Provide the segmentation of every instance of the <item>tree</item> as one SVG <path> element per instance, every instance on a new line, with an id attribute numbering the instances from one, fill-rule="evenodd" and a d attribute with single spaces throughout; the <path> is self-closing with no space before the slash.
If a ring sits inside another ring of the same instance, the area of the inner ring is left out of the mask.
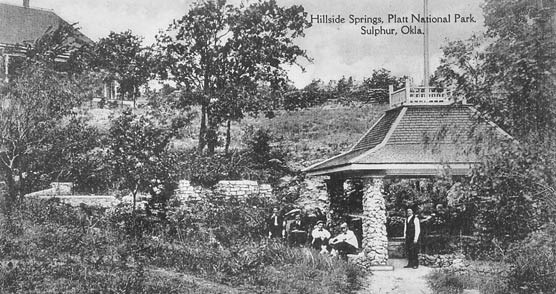
<path id="1" fill-rule="evenodd" d="M 145 192 L 150 194 L 155 201 L 165 199 L 158 199 L 167 196 L 177 182 L 174 158 L 168 150 L 168 145 L 172 136 L 172 129 L 160 124 L 150 115 L 135 115 L 130 110 L 126 110 L 112 122 L 109 133 L 110 145 L 108 155 L 112 168 L 113 177 L 119 184 L 119 188 L 129 190 L 133 199 L 133 208 L 135 209 L 137 192 Z"/>
<path id="2" fill-rule="evenodd" d="M 505 0 L 501 1 L 487 0 L 484 7 L 485 20 L 488 30 L 484 36 L 474 36 L 467 41 L 453 41 L 443 48 L 444 56 L 435 78 L 442 86 L 454 88 L 457 94 L 465 97 L 493 120 L 521 141 L 554 142 L 556 122 L 556 95 L 556 33 L 554 27 L 550 25 L 553 17 L 553 11 L 539 6 L 536 2 L 516 0 Z"/>
<path id="3" fill-rule="evenodd" d="M 379 103 L 389 103 L 389 95 L 388 90 L 390 85 L 394 86 L 394 88 L 401 88 L 404 84 L 407 77 L 397 77 L 393 75 L 389 70 L 382 68 L 377 70 L 373 70 L 372 77 L 364 79 L 362 86 L 361 85 L 360 90 L 364 92 L 367 101 L 375 101 Z"/>
<path id="4" fill-rule="evenodd" d="M 523 238 L 536 229 L 554 214 L 554 193 L 556 161 L 555 143 L 556 127 L 556 28 L 551 24 L 554 20 L 554 10 L 543 7 L 541 1 L 505 0 L 486 0 L 484 5 L 485 21 L 488 31 L 482 37 L 474 37 L 467 41 L 454 41 L 444 48 L 444 56 L 436 78 L 443 86 L 452 87 L 458 95 L 464 96 L 489 118 L 513 135 L 519 142 L 487 144 L 482 145 L 481 165 L 477 166 L 472 175 L 468 203 L 475 205 L 476 221 L 481 233 L 489 237 L 504 241 L 515 241 Z M 476 142 L 483 142 L 485 138 L 478 137 Z"/>
<path id="5" fill-rule="evenodd" d="M 26 190 L 26 178 L 29 172 L 29 162 L 34 159 L 30 156 L 35 150 L 43 148 L 49 143 L 47 140 L 49 135 L 60 123 L 63 117 L 70 113 L 72 108 L 79 103 L 77 96 L 73 94 L 75 89 L 73 84 L 61 74 L 36 62 L 30 62 L 22 69 L 21 74 L 15 77 L 7 84 L 0 88 L 1 101 L 0 110 L 0 166 L 5 177 L 8 189 L 7 208 L 17 200 L 17 195 L 22 196 Z"/>
<path id="6" fill-rule="evenodd" d="M 293 39 L 303 36 L 303 30 L 310 25 L 305 18 L 305 13 L 301 5 L 284 8 L 277 6 L 276 1 L 260 2 L 238 8 L 228 4 L 223 0 L 217 1 L 205 1 L 197 4 L 182 18 L 174 21 L 165 33 L 158 36 L 158 46 L 164 66 L 160 72 L 162 78 L 172 78 L 184 92 L 191 93 L 185 96 L 187 104 L 196 104 L 201 106 L 201 116 L 198 148 L 201 152 L 206 146 L 209 153 L 213 153 L 218 141 L 218 126 L 224 122 L 241 119 L 245 112 L 258 112 L 267 108 L 269 99 L 276 98 L 282 88 L 286 86 L 287 76 L 283 66 L 287 64 L 295 64 L 299 57 L 306 57 L 305 51 L 293 43 Z M 258 89 L 266 85 L 271 91 L 270 97 L 260 97 Z"/>
<path id="7" fill-rule="evenodd" d="M 119 33 L 111 32 L 108 36 L 99 40 L 92 50 L 92 55 L 89 60 L 90 66 L 97 70 L 101 70 L 106 72 L 105 80 L 116 80 L 119 84 L 119 91 L 122 96 L 122 100 L 126 96 L 131 97 L 134 101 L 139 92 L 139 87 L 147 83 L 151 75 L 150 62 L 152 54 L 149 49 L 142 45 L 142 38 L 133 34 L 130 30 Z"/>

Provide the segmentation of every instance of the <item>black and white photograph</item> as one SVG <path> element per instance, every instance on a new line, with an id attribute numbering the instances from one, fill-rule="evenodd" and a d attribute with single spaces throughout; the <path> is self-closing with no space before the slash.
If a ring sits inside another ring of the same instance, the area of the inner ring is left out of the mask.
<path id="1" fill-rule="evenodd" d="M 179 294 L 184 293 L 427 294 L 556 294 L 556 0 L 217 0 L 0 0 L 0 293 L 74 293 Z"/>

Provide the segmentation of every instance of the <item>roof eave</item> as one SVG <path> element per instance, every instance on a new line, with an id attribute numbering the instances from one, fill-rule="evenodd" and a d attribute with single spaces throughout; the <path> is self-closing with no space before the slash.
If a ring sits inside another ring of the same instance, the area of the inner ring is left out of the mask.
<path id="1" fill-rule="evenodd" d="M 352 174 L 365 174 L 365 176 L 401 176 L 416 177 L 437 176 L 445 171 L 449 171 L 450 175 L 461 176 L 469 175 L 472 169 L 478 162 L 465 162 L 435 163 L 431 162 L 429 163 L 369 163 L 361 164 L 355 163 L 335 166 L 333 167 L 319 170 L 315 170 L 307 172 L 307 176 L 319 176 L 337 174 L 343 174 L 347 175 Z"/>

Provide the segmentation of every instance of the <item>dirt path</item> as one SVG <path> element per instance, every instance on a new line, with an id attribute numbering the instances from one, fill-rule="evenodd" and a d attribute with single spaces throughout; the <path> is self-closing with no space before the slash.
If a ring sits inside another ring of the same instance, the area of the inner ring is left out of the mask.
<path id="1" fill-rule="evenodd" d="M 403 259 L 391 259 L 388 263 L 394 266 L 394 271 L 376 271 L 367 279 L 365 288 L 357 293 L 364 294 L 432 294 L 426 283 L 425 276 L 433 270 L 427 267 L 421 266 L 417 269 L 407 268 L 403 268 L 407 263 L 407 261 Z"/>

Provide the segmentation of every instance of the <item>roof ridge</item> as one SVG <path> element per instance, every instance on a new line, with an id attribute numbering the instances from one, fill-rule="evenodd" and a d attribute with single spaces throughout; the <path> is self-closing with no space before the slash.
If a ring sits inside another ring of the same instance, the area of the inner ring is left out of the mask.
<path id="1" fill-rule="evenodd" d="M 354 148 L 359 145 L 359 144 L 373 129 L 386 115 L 387 111 L 386 110 L 375 123 L 369 128 L 368 129 L 360 138 L 348 151 L 349 152 L 365 149 L 365 147 L 361 147 L 357 149 Z"/>
<path id="2" fill-rule="evenodd" d="M 381 142 L 372 148 L 360 155 L 350 160 L 349 162 L 352 163 L 365 156 L 377 150 L 382 148 L 386 145 L 390 138 L 392 134 L 396 129 L 398 125 L 402 119 L 404 117 L 407 110 L 407 107 L 403 107 L 399 112 L 396 118 L 390 126 L 389 130 L 388 131 Z"/>

